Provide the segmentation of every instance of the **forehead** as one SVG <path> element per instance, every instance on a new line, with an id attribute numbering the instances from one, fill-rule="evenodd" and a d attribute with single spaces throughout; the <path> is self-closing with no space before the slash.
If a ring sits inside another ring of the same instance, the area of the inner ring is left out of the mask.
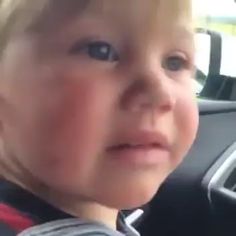
<path id="1" fill-rule="evenodd" d="M 63 22 L 83 16 L 90 16 L 100 18 L 112 22 L 121 24 L 125 26 L 135 27 L 137 24 L 140 30 L 143 26 L 150 32 L 152 27 L 157 28 L 167 28 L 177 23 L 187 24 L 191 18 L 191 8 L 190 0 L 118 0 L 58 0 L 40 0 L 46 3 L 44 9 L 33 26 L 41 26 L 54 28 L 61 25 Z"/>
<path id="2" fill-rule="evenodd" d="M 9 41 L 11 37 L 18 34 L 30 32 L 36 33 L 61 31 L 64 25 L 72 24 L 77 21 L 82 17 L 100 19 L 107 24 L 112 24 L 112 28 L 115 28 L 115 24 L 122 28 L 126 28 L 129 33 L 137 32 L 145 37 L 148 37 L 158 29 L 162 34 L 165 32 L 169 35 L 175 31 L 177 24 L 187 28 L 189 23 L 191 31 L 191 0 L 118 0 L 39 0 L 0 0 L 0 50 L 2 51 Z"/>

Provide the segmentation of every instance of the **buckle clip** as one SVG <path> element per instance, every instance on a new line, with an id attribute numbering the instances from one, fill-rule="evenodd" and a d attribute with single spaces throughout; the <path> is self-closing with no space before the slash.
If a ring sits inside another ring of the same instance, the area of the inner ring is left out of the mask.
<path id="1" fill-rule="evenodd" d="M 125 218 L 125 222 L 129 230 L 136 236 L 140 236 L 140 233 L 132 226 L 136 221 L 140 219 L 140 218 L 144 213 L 145 212 L 141 209 L 137 209 Z"/>

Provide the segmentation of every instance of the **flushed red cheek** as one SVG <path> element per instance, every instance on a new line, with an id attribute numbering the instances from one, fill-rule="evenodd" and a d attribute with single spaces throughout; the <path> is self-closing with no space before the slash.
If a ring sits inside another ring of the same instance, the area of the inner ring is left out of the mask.
<path id="1" fill-rule="evenodd" d="M 188 97 L 188 100 L 185 101 L 184 98 L 180 101 L 179 106 L 179 111 L 180 109 L 179 116 L 179 120 L 181 127 L 182 125 L 183 134 L 185 134 L 184 139 L 189 140 L 189 143 L 192 143 L 195 138 L 198 126 L 198 111 L 197 106 L 196 99 L 191 97 Z M 182 123 L 181 121 L 182 119 Z"/>
<path id="2" fill-rule="evenodd" d="M 175 150 L 177 158 L 177 162 L 180 163 L 184 158 L 187 153 L 191 147 L 195 139 L 197 133 L 198 125 L 198 113 L 196 101 L 194 97 L 192 96 L 187 96 L 183 97 L 183 95 L 178 101 L 176 105 L 175 114 L 176 132 L 177 130 L 176 137 L 176 141 Z"/>
<path id="3" fill-rule="evenodd" d="M 61 162 L 70 160 L 73 161 L 66 165 L 68 165 L 80 161 L 86 160 L 86 158 L 97 154 L 96 152 L 100 151 L 101 146 L 105 135 L 108 124 L 109 111 L 110 107 L 109 102 L 109 97 L 103 95 L 105 90 L 95 83 L 92 84 L 87 82 L 80 82 L 63 88 L 63 90 L 57 104 L 50 113 L 46 116 L 45 121 L 47 128 L 46 130 L 48 139 L 47 142 L 50 146 L 48 147 L 51 152 L 55 154 L 55 159 L 60 158 Z"/>

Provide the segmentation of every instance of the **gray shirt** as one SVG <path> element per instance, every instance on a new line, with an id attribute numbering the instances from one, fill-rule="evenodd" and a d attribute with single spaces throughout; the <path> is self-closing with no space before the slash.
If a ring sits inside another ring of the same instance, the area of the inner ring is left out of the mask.
<path id="1" fill-rule="evenodd" d="M 18 234 L 18 236 L 139 236 L 139 235 L 135 229 L 128 225 L 127 226 L 126 233 L 124 234 L 120 232 L 114 230 L 106 226 L 106 225 L 95 222 L 89 221 L 85 221 L 78 219 L 73 218 L 73 219 L 58 220 L 40 225 L 32 227 Z"/>

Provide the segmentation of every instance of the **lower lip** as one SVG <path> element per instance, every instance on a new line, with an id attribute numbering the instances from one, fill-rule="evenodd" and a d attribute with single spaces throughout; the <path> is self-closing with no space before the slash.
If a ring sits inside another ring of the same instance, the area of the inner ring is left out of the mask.
<path id="1" fill-rule="evenodd" d="M 130 148 L 112 149 L 108 151 L 111 156 L 112 159 L 118 162 L 119 162 L 123 163 L 127 165 L 138 166 L 152 166 L 160 164 L 167 161 L 169 158 L 169 154 L 170 154 L 168 150 L 164 148 L 142 147 L 133 147 L 135 148 Z"/>

